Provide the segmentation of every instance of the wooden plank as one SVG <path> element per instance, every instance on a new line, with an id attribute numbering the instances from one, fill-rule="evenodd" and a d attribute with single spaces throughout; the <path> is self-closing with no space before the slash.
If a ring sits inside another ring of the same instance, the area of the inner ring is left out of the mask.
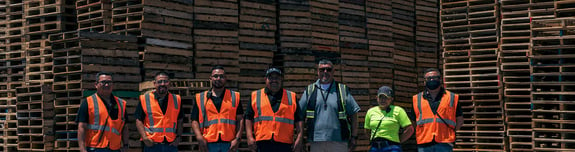
<path id="1" fill-rule="evenodd" d="M 177 48 L 185 49 L 187 50 L 191 50 L 193 47 L 193 45 L 181 42 L 180 42 L 165 40 L 150 38 L 146 38 L 146 44 L 156 45 L 161 46 Z"/>
<path id="2" fill-rule="evenodd" d="M 162 47 L 152 46 L 145 46 L 145 52 L 148 53 L 153 53 L 162 54 L 180 56 L 191 57 L 193 56 L 193 52 L 190 48 L 189 50 L 183 49 L 178 49 Z"/>

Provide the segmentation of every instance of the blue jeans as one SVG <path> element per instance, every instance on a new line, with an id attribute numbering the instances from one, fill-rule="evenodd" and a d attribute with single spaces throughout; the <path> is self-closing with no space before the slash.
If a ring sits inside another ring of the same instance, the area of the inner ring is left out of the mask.
<path id="1" fill-rule="evenodd" d="M 168 143 L 154 143 L 154 145 L 150 147 L 143 145 L 143 152 L 178 152 L 178 148 L 174 146 L 170 146 L 170 144 Z"/>
<path id="2" fill-rule="evenodd" d="M 402 152 L 402 150 L 400 146 L 398 145 L 392 145 L 385 147 L 381 148 L 371 147 L 369 151 L 370 152 Z"/>
<path id="3" fill-rule="evenodd" d="M 120 152 L 120 150 L 111 150 L 107 148 L 88 148 L 90 147 L 86 148 L 88 152 Z"/>
<path id="4" fill-rule="evenodd" d="M 230 142 L 214 142 L 212 143 L 207 143 L 207 145 L 209 152 L 228 152 L 229 148 L 230 150 L 231 144 Z"/>
<path id="5" fill-rule="evenodd" d="M 453 147 L 450 145 L 446 143 L 438 143 L 428 146 L 418 146 L 418 152 L 453 152 Z"/>

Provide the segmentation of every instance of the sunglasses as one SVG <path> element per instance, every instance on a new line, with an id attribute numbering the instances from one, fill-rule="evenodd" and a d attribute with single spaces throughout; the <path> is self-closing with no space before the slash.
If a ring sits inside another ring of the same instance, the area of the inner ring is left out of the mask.
<path id="1" fill-rule="evenodd" d="M 221 74 L 223 75 L 214 75 L 210 76 L 210 77 L 218 79 L 219 78 L 220 79 L 224 79 L 225 77 L 225 75 Z"/>
<path id="2" fill-rule="evenodd" d="M 319 68 L 320 71 L 323 72 L 325 71 L 330 72 L 334 69 L 332 68 Z"/>
<path id="3" fill-rule="evenodd" d="M 98 83 L 105 85 L 108 85 L 114 83 L 111 81 L 99 81 Z"/>
<path id="4" fill-rule="evenodd" d="M 162 84 L 167 84 L 171 81 L 167 80 L 158 80 L 154 82 L 157 82 L 155 83 Z"/>

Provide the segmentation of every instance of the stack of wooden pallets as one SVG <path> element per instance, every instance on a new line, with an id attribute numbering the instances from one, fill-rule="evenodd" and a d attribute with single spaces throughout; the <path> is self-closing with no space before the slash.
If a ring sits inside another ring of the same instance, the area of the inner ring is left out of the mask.
<path id="1" fill-rule="evenodd" d="M 575 148 L 571 142 L 574 138 L 573 123 L 573 113 L 575 105 L 573 102 L 575 98 L 573 95 L 574 90 L 573 88 L 575 79 L 573 59 L 574 59 L 575 39 L 575 20 L 571 18 L 557 19 L 533 20 L 531 28 L 531 48 L 530 54 L 531 62 L 531 92 L 533 111 L 532 115 L 533 123 L 533 150 L 540 151 L 575 150 Z"/>
<path id="2" fill-rule="evenodd" d="M 0 101 L 4 104 L 1 110 L 0 123 L 2 126 L 1 132 L 3 133 L 2 141 L 3 145 L 0 147 L 5 151 L 17 151 L 17 137 L 16 100 L 16 88 L 24 85 L 26 58 L 24 50 L 25 43 L 23 38 L 24 30 L 24 3 L 20 0 L 7 0 L 2 2 L 1 6 L 4 10 L 2 13 L 2 20 L 0 23 L 0 27 L 2 27 L 3 35 L 0 35 Z"/>
<path id="3" fill-rule="evenodd" d="M 368 58 L 370 55 L 368 44 L 367 31 L 365 30 L 366 24 L 366 1 L 346 0 L 340 0 L 338 12 L 339 12 L 338 20 L 339 26 L 339 42 L 340 54 L 342 62 L 341 67 L 341 81 L 349 87 L 352 94 L 357 103 L 364 109 L 366 109 L 371 106 L 370 102 L 373 96 L 370 92 L 371 91 L 369 82 L 370 79 L 369 62 Z M 361 124 L 365 119 L 365 113 L 360 111 L 358 119 Z M 370 144 L 366 142 L 358 142 L 359 147 L 365 147 Z M 364 138 L 368 136 L 360 136 Z"/>
<path id="4" fill-rule="evenodd" d="M 17 104 L 16 108 L 17 112 L 17 123 L 18 127 L 17 131 L 18 137 L 18 151 L 51 151 L 54 147 L 54 131 L 53 133 L 54 123 L 53 117 L 54 115 L 54 110 L 53 95 L 51 91 L 51 85 L 36 85 L 17 88 Z"/>
<path id="5" fill-rule="evenodd" d="M 394 76 L 393 86 L 395 93 L 395 104 L 404 107 L 409 107 L 412 103 L 411 97 L 417 92 L 417 75 L 415 65 L 415 30 L 415 1 L 411 0 L 392 0 L 392 19 L 393 25 L 392 29 L 393 35 L 393 60 L 394 68 L 393 72 Z"/>
<path id="6" fill-rule="evenodd" d="M 507 135 L 509 139 L 509 147 L 511 151 L 532 150 L 531 108 L 531 98 L 530 94 L 531 90 L 530 84 L 524 82 L 530 81 L 530 64 L 529 60 L 530 38 L 530 25 L 531 19 L 529 15 L 530 5 L 530 1 L 512 0 L 501 1 L 501 38 L 500 53 L 499 53 L 501 65 L 502 78 L 504 85 L 504 100 L 507 130 Z"/>
<path id="7" fill-rule="evenodd" d="M 239 63 L 240 71 L 238 80 L 242 102 L 247 106 L 251 99 L 251 92 L 265 87 L 265 81 L 264 77 L 267 68 L 273 64 L 273 60 L 274 54 L 277 50 L 276 41 L 276 34 L 278 27 L 277 21 L 278 21 L 276 4 L 275 2 L 253 1 L 242 1 L 238 3 L 240 8 L 239 21 L 239 34 L 238 38 L 240 51 L 239 52 Z"/>
<path id="8" fill-rule="evenodd" d="M 98 32 L 106 32 L 104 33 L 110 32 L 112 28 L 111 21 L 112 13 L 111 9 L 112 5 L 111 4 L 111 0 L 77 0 L 76 3 L 76 12 L 78 28 L 79 31 Z"/>
<path id="9" fill-rule="evenodd" d="M 214 65 L 219 65 L 224 66 L 228 82 L 238 81 L 240 72 L 239 63 L 239 47 L 238 34 L 239 36 L 238 15 L 239 3 L 237 0 L 229 1 L 219 1 L 199 0 L 194 2 L 195 17 L 194 24 L 194 44 L 195 48 L 194 65 L 195 73 L 197 78 L 209 78 L 211 74 L 211 70 Z"/>
<path id="10" fill-rule="evenodd" d="M 25 79 L 27 85 L 48 84 L 53 81 L 52 66 L 52 54 L 49 41 L 49 34 L 59 33 L 59 32 L 75 30 L 77 28 L 76 23 L 76 18 L 74 8 L 75 8 L 75 4 L 69 1 L 59 0 L 54 1 L 34 0 L 24 2 L 25 10 L 24 14 L 25 22 L 25 27 L 24 34 L 26 45 L 25 44 L 26 58 L 26 75 Z"/>
<path id="11" fill-rule="evenodd" d="M 384 85 L 392 87 L 393 82 L 393 71 L 394 67 L 393 60 L 393 48 L 394 44 L 392 38 L 393 34 L 392 29 L 393 25 L 392 18 L 392 5 L 391 1 L 366 0 L 366 26 L 369 50 L 370 54 L 368 57 L 370 73 L 369 79 L 370 87 L 370 95 L 377 94 L 377 89 Z M 371 106 L 378 104 L 372 101 Z M 362 107 L 362 109 L 366 109 L 369 107 Z"/>
<path id="12" fill-rule="evenodd" d="M 96 73 L 102 71 L 114 73 L 114 90 L 118 91 L 131 92 L 138 91 L 138 84 L 141 80 L 138 58 L 137 47 L 137 38 L 132 36 L 125 36 L 95 33 L 91 32 L 67 32 L 63 33 L 49 35 L 52 46 L 54 63 L 54 76 L 53 91 L 55 95 L 54 107 L 55 137 L 55 151 L 71 151 L 78 150 L 77 135 L 77 125 L 75 121 L 79 106 L 82 99 L 87 96 L 92 95 L 95 91 Z"/>
<path id="13" fill-rule="evenodd" d="M 443 42 L 444 52 L 443 51 L 444 63 L 444 79 L 446 88 L 460 95 L 460 103 L 464 112 L 464 124 L 462 128 L 458 133 L 457 145 L 454 150 L 458 151 L 478 150 L 481 151 L 499 151 L 506 150 L 504 136 L 505 130 L 502 97 L 502 85 L 500 81 L 499 58 L 498 59 L 499 35 L 499 19 L 497 1 L 491 0 L 469 0 L 467 1 L 442 1 L 441 6 Z"/>
<path id="14" fill-rule="evenodd" d="M 274 56 L 273 62 L 284 70 L 284 88 L 296 92 L 299 98 L 307 85 L 313 83 L 317 77 L 316 67 L 317 62 L 315 56 L 311 56 L 311 33 L 312 29 L 311 20 L 311 7 L 309 1 L 286 0 L 278 2 L 279 10 L 276 11 L 279 13 L 277 24 L 278 24 L 278 33 L 277 40 L 278 52 Z"/>
<path id="15" fill-rule="evenodd" d="M 140 36 L 143 44 L 140 48 L 141 58 L 145 80 L 153 80 L 154 74 L 160 71 L 166 71 L 174 74 L 173 77 L 183 79 L 190 78 L 194 78 L 192 66 L 193 50 L 193 40 L 192 28 L 194 24 L 194 9 L 193 2 L 168 0 L 155 0 L 149 1 L 129 0 L 112 1 L 112 22 L 113 28 L 111 33 L 126 35 Z"/>

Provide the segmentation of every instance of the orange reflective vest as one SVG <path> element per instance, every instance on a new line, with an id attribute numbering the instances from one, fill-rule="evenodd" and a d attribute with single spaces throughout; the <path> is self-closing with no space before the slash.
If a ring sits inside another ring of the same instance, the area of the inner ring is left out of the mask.
<path id="1" fill-rule="evenodd" d="M 417 143 L 420 144 L 430 143 L 434 138 L 437 143 L 451 143 L 455 141 L 456 113 L 456 109 L 458 102 L 459 96 L 449 91 L 445 90 L 445 93 L 442 98 L 439 105 L 437 110 L 437 114 L 434 114 L 431 109 L 428 101 L 423 96 L 423 92 L 413 96 L 413 104 L 416 117 L 416 135 Z"/>
<path id="2" fill-rule="evenodd" d="M 89 116 L 88 130 L 86 131 L 85 146 L 93 148 L 108 148 L 112 150 L 119 150 L 121 147 L 121 141 L 122 137 L 121 135 L 125 122 L 124 117 L 126 106 L 126 102 L 118 97 L 114 97 L 117 102 L 119 108 L 117 120 L 112 120 L 109 115 L 107 108 L 103 101 L 95 94 L 87 97 L 87 101 Z"/>
<path id="3" fill-rule="evenodd" d="M 252 92 L 251 98 L 252 100 L 251 105 L 254 110 L 254 129 L 256 141 L 270 140 L 273 138 L 274 141 L 284 143 L 291 144 L 293 143 L 294 129 L 294 114 L 298 105 L 295 101 L 296 97 L 296 94 L 290 91 L 283 89 L 283 95 L 279 109 L 274 113 L 268 97 L 266 93 L 265 94 L 265 88 Z"/>
<path id="4" fill-rule="evenodd" d="M 218 142 L 220 137 L 222 142 L 223 141 L 229 142 L 236 138 L 236 127 L 237 109 L 240 99 L 239 100 L 240 95 L 239 92 L 234 92 L 226 88 L 219 112 L 212 100 L 208 98 L 209 91 L 205 91 L 201 93 L 196 94 L 196 103 L 200 110 L 199 115 L 199 124 L 202 129 L 202 134 L 204 138 L 207 142 Z"/>
<path id="5" fill-rule="evenodd" d="M 144 122 L 145 131 L 148 138 L 157 143 L 162 143 L 165 137 L 168 142 L 173 142 L 176 137 L 178 115 L 180 111 L 181 99 L 179 95 L 168 93 L 168 104 L 166 109 L 166 113 L 164 114 L 158 102 L 154 96 L 154 92 L 151 92 L 140 96 L 140 100 L 144 113 L 147 114 L 147 118 Z"/>

